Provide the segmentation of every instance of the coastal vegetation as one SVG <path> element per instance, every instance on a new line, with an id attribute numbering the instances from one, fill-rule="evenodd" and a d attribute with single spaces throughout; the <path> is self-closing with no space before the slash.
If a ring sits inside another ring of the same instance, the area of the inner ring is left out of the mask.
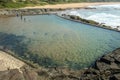
<path id="1" fill-rule="evenodd" d="M 56 4 L 67 3 L 71 3 L 75 2 L 73 3 L 82 2 L 119 2 L 119 0 L 0 0 L 0 8 L 18 8 L 28 6 L 32 6 L 41 5 L 52 4 Z"/>

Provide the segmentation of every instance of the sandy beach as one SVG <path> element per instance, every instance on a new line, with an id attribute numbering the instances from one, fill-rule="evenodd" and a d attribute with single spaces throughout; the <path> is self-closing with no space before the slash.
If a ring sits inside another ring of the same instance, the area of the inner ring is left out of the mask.
<path id="1" fill-rule="evenodd" d="M 41 8 L 50 8 L 54 9 L 59 8 L 63 9 L 72 8 L 83 8 L 88 6 L 97 5 L 105 5 L 116 4 L 120 4 L 120 2 L 96 2 L 92 3 L 74 3 L 62 4 L 50 5 L 38 6 L 30 7 L 26 7 L 23 9 L 28 9 Z"/>
<path id="2" fill-rule="evenodd" d="M 21 61 L 6 53 L 2 51 L 0 51 L 0 71 L 2 71 L 10 69 L 17 69 L 15 68 L 20 69 L 23 65 L 24 67 L 25 63 Z"/>

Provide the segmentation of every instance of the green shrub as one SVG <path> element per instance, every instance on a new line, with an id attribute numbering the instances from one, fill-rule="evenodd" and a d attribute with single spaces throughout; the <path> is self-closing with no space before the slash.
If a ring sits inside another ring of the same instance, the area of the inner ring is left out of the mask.
<path id="1" fill-rule="evenodd" d="M 7 3 L 1 4 L 1 7 L 8 8 L 17 8 L 24 7 L 26 5 L 23 3 L 15 3 L 9 2 L 11 3 Z"/>

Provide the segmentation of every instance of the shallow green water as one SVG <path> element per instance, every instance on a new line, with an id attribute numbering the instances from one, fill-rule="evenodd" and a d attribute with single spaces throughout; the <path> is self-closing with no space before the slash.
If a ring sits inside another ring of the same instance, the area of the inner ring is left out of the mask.
<path id="1" fill-rule="evenodd" d="M 38 16 L 25 16 L 26 20 L 27 21 L 22 20 L 18 17 L 4 18 L 0 18 L 0 32 L 11 34 L 19 35 L 20 36 L 24 36 L 30 39 L 28 46 L 28 49 L 32 52 L 41 56 L 48 57 L 57 63 L 63 66 L 67 66 L 73 68 L 78 68 L 76 69 L 83 68 L 90 66 L 96 59 L 104 54 L 109 52 L 119 47 L 120 47 L 120 33 L 118 32 L 107 30 L 100 28 L 95 27 L 88 25 L 83 24 L 75 22 L 74 22 L 60 18 L 54 15 L 40 15 Z"/>

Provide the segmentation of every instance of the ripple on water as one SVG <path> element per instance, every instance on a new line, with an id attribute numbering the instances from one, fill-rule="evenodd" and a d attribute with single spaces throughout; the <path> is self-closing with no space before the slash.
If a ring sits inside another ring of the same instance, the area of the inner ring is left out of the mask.
<path id="1" fill-rule="evenodd" d="M 80 23 L 74 22 L 67 20 L 65 20 L 56 16 L 52 15 L 46 16 L 48 15 L 42 15 L 38 16 L 26 16 L 26 19 L 31 19 L 31 22 L 27 22 L 27 21 L 23 23 L 21 20 L 15 17 L 0 19 L 3 22 L 0 22 L 0 32 L 8 33 L 25 36 L 30 39 L 28 46 L 29 50 L 35 54 L 46 57 L 51 60 L 51 62 L 55 61 L 58 64 L 62 66 L 67 66 L 76 69 L 84 68 L 90 66 L 97 58 L 101 56 L 105 53 L 109 52 L 116 48 L 120 47 L 120 33 L 113 31 L 103 29 L 86 25 Z M 8 21 L 10 22 L 6 22 L 6 20 Z"/>

